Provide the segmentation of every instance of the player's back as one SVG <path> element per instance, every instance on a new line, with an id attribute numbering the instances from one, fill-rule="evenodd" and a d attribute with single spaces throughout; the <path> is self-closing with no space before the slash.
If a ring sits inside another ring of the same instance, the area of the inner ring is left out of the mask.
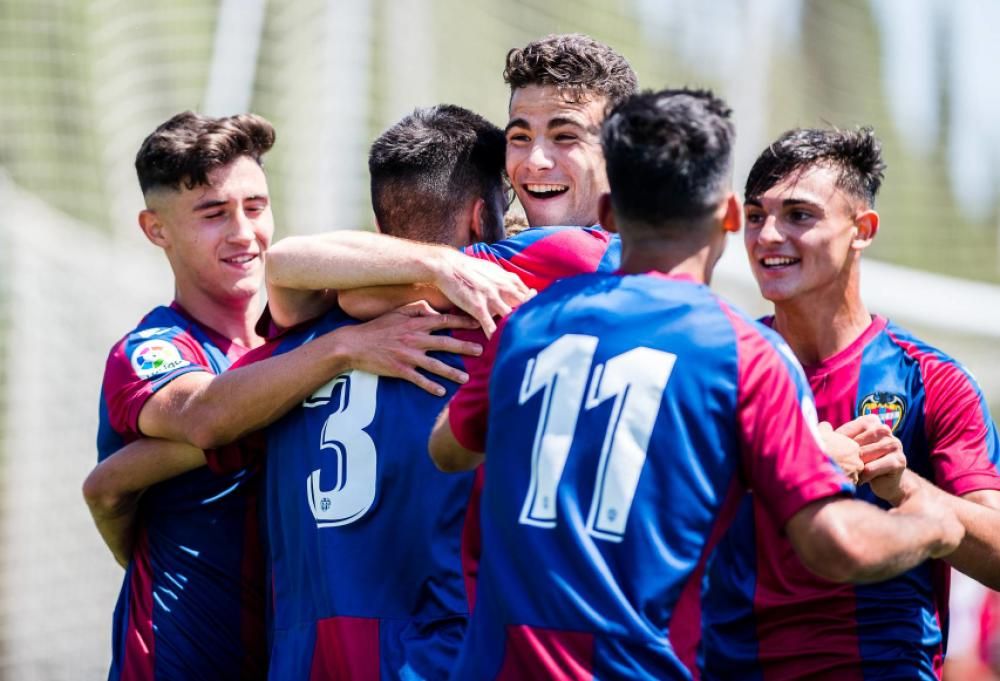
<path id="1" fill-rule="evenodd" d="M 558 282 L 514 313 L 503 327 L 491 380 L 486 484 L 482 503 L 483 553 L 477 605 L 454 679 L 591 678 L 616 679 L 690 678 L 692 636 L 696 637 L 701 570 L 742 491 L 739 429 L 737 424 L 740 324 L 749 329 L 704 286 L 659 275 L 619 276 L 593 273 Z"/>
<path id="2" fill-rule="evenodd" d="M 468 609 L 459 550 L 473 474 L 452 476 L 439 472 L 428 457 L 426 444 L 433 421 L 447 399 L 433 396 L 406 381 L 354 371 L 334 379 L 266 430 L 267 461 L 265 502 L 273 590 L 273 639 L 270 677 L 274 679 L 446 679 L 466 628 Z M 273 353 L 286 352 L 327 331 L 355 322 L 336 310 L 310 326 L 281 338 Z M 458 365 L 460 359 L 440 354 L 442 360 Z M 450 396 L 455 386 L 445 381 Z"/>
<path id="3" fill-rule="evenodd" d="M 111 679 L 238 679 L 262 677 L 267 664 L 263 651 L 263 583 L 256 511 L 259 477 L 253 469 L 241 469 L 222 476 L 201 468 L 150 487 L 140 499 L 135 545 L 115 611 Z M 219 374 L 246 350 L 199 324 L 176 306 L 156 308 L 111 350 L 102 391 L 98 441 L 99 459 L 103 459 L 139 436 L 137 416 L 150 395 L 181 374 L 194 370 Z"/>

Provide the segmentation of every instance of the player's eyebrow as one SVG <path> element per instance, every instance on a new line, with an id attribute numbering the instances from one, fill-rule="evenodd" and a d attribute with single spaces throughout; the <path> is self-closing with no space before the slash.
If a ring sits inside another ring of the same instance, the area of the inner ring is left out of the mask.
<path id="1" fill-rule="evenodd" d="M 759 198 L 755 197 L 753 198 L 749 198 L 744 201 L 744 206 L 752 206 L 760 208 L 762 207 L 762 203 Z"/>
<path id="2" fill-rule="evenodd" d="M 504 130 L 505 134 L 514 128 L 521 128 L 530 129 L 530 126 L 527 120 L 523 118 L 516 118 L 509 121 Z"/>
<path id="3" fill-rule="evenodd" d="M 548 121 L 547 128 L 550 130 L 554 128 L 567 125 L 574 126 L 581 128 L 586 128 L 587 126 L 575 119 L 567 117 L 554 117 Z"/>
<path id="4" fill-rule="evenodd" d="M 207 209 L 226 205 L 229 202 L 219 199 L 207 199 L 198 203 L 193 207 L 193 211 L 199 211 Z"/>
<path id="5" fill-rule="evenodd" d="M 791 197 L 792 198 L 787 198 L 782 201 L 782 206 L 785 207 L 803 204 L 820 208 L 821 204 L 809 198 L 805 198 Z"/>

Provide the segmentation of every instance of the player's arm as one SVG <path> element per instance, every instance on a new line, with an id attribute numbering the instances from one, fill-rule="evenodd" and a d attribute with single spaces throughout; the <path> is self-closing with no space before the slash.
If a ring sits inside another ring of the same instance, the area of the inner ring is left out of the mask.
<path id="1" fill-rule="evenodd" d="M 872 480 L 872 485 L 874 492 L 895 506 L 901 505 L 912 495 L 918 493 L 931 494 L 939 502 L 952 510 L 966 529 L 965 537 L 956 550 L 945 558 L 952 566 L 990 588 L 996 590 L 1000 589 L 1000 492 L 993 490 L 981 490 L 968 493 L 960 497 L 947 493 L 912 471 L 906 470 L 897 481 Z"/>
<path id="2" fill-rule="evenodd" d="M 926 493 L 916 493 L 893 511 L 887 512 L 870 503 L 854 499 L 830 498 L 811 503 L 795 513 L 785 526 L 785 531 L 804 565 L 819 576 L 833 581 L 863 583 L 882 581 L 906 571 L 930 558 L 942 558 L 955 550 L 964 536 L 964 527 L 950 508 Z"/>
<path id="3" fill-rule="evenodd" d="M 449 408 L 446 406 L 439 415 L 432 430 L 428 444 L 430 456 L 437 467 L 444 472 L 458 472 L 472 470 L 482 463 L 485 458 L 484 453 L 470 450 L 464 447 L 457 439 L 451 428 L 449 417 Z"/>
<path id="4" fill-rule="evenodd" d="M 429 284 L 414 284 L 410 285 L 396 285 L 372 286 L 338 291 L 338 302 L 341 308 L 353 318 L 361 320 L 370 320 L 406 304 L 423 301 L 436 311 L 445 312 L 454 308 L 452 304 L 437 287 Z"/>
<path id="5" fill-rule="evenodd" d="M 438 314 L 425 305 L 415 304 L 363 324 L 338 328 L 292 351 L 216 375 L 205 372 L 193 372 L 180 375 L 155 392 L 144 404 L 138 418 L 139 431 L 144 435 L 189 443 L 202 449 L 221 446 L 275 421 L 333 377 L 348 370 L 357 369 L 380 375 L 403 378 L 436 395 L 444 395 L 444 388 L 420 373 L 419 368 L 462 384 L 467 378 L 464 372 L 426 354 L 435 350 L 474 356 L 482 351 L 479 345 L 432 332 L 443 329 L 476 328 L 475 320 L 459 315 Z"/>
<path id="6" fill-rule="evenodd" d="M 99 533 L 119 564 L 126 567 L 131 555 L 135 525 L 135 517 L 138 499 L 144 490 L 154 484 L 205 465 L 204 451 L 186 444 L 156 439 L 140 439 L 127 445 L 98 464 L 83 483 L 83 495 Z"/>
<path id="7" fill-rule="evenodd" d="M 529 289 L 514 275 L 491 263 L 466 256 L 456 249 L 447 246 L 415 242 L 370 232 L 345 230 L 318 235 L 287 237 L 270 248 L 266 260 L 266 275 L 271 312 L 275 322 L 282 326 L 291 326 L 315 315 L 315 306 L 302 301 L 310 298 L 303 291 L 328 291 L 387 285 L 429 284 L 435 286 L 451 303 L 476 319 L 489 336 L 496 327 L 492 317 L 508 315 L 512 307 L 530 295 Z M 299 305 L 305 305 L 305 312 L 300 311 Z"/>

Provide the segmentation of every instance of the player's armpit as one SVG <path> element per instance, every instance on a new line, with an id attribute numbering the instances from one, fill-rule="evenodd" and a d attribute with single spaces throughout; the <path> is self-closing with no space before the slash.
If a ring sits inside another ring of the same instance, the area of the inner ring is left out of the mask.
<path id="1" fill-rule="evenodd" d="M 470 451 L 460 444 L 451 430 L 449 419 L 449 410 L 446 406 L 439 415 L 432 430 L 428 445 L 430 456 L 437 467 L 444 472 L 459 472 L 472 470 L 482 463 L 485 458 L 483 453 Z"/>

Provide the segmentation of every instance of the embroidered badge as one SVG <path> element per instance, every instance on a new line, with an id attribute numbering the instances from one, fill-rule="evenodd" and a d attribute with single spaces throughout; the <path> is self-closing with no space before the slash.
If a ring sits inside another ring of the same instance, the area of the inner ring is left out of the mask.
<path id="1" fill-rule="evenodd" d="M 900 395 L 884 392 L 875 392 L 862 399 L 859 405 L 858 412 L 858 417 L 873 414 L 878 416 L 883 423 L 891 428 L 893 432 L 897 430 L 904 416 L 906 408 L 905 402 Z"/>

